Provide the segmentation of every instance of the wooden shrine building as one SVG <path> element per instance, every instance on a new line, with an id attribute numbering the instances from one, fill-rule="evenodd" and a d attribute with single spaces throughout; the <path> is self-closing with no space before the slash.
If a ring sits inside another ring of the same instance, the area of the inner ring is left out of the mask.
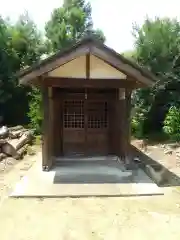
<path id="1" fill-rule="evenodd" d="M 130 121 L 131 93 L 133 89 L 150 86 L 156 82 L 156 77 L 146 70 L 133 63 L 98 41 L 89 37 L 79 42 L 70 48 L 60 52 L 46 59 L 41 62 L 21 71 L 19 75 L 20 80 L 20 84 L 28 84 L 37 86 L 41 89 L 43 97 L 43 108 L 44 112 L 43 127 L 42 166 L 44 170 L 48 170 L 56 163 L 56 159 L 61 156 L 86 155 L 107 155 L 111 154 L 116 155 L 125 160 L 129 157 L 130 130 Z"/>

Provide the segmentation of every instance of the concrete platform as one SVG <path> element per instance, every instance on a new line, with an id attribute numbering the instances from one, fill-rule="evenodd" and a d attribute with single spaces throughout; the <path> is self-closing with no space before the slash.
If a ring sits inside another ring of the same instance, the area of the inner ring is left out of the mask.
<path id="1" fill-rule="evenodd" d="M 138 196 L 159 195 L 163 194 L 162 190 L 140 169 L 133 172 L 131 171 L 125 171 L 122 163 L 118 163 L 117 159 L 104 159 L 104 161 L 101 159 L 94 160 L 86 159 L 86 161 L 82 161 L 77 159 L 72 161 L 71 160 L 67 161 L 63 160 L 59 161 L 59 165 L 57 166 L 49 172 L 43 172 L 41 169 L 41 159 L 38 160 L 21 180 L 17 183 L 15 188 L 10 197 L 76 197 L 109 196 Z"/>

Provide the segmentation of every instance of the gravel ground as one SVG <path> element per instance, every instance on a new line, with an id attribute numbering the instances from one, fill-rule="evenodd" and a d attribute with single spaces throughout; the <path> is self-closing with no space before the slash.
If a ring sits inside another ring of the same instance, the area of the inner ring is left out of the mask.
<path id="1" fill-rule="evenodd" d="M 56 240 L 72 240 L 76 239 L 81 240 L 98 239 L 131 239 L 144 240 L 153 239 L 164 240 L 168 239 L 176 240 L 180 240 L 180 230 L 179 226 L 180 220 L 180 191 L 176 188 L 166 188 L 164 196 L 141 197 L 131 198 L 85 198 L 73 199 L 69 198 L 55 199 L 20 199 L 7 198 L 7 195 L 15 184 L 18 179 L 24 175 L 27 170 L 36 160 L 36 157 L 28 157 L 24 160 L 13 166 L 11 170 L 6 173 L 6 171 L 0 173 L 0 194 L 1 198 L 0 209 L 0 240 L 47 240 L 51 239 Z"/>

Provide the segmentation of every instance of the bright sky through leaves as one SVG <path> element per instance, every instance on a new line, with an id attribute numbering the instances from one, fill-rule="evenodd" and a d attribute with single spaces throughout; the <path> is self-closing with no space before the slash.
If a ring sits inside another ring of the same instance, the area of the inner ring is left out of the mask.
<path id="1" fill-rule="evenodd" d="M 156 16 L 163 17 L 167 16 L 173 18 L 180 16 L 180 0 L 163 1 L 165 0 L 153 0 L 149 1 L 145 0 L 128 0 L 124 1 L 120 0 L 91 0 L 93 10 L 92 13 L 93 18 L 95 27 L 102 29 L 105 35 L 107 40 L 106 44 L 113 48 L 118 52 L 122 52 L 133 48 L 133 38 L 131 33 L 132 29 L 132 23 L 137 22 L 138 24 L 142 24 L 144 19 L 147 15 L 152 18 Z M 40 0 L 30 0 L 26 1 L 22 0 L 6 0 L 1 2 L 0 14 L 4 17 L 10 17 L 12 21 L 16 20 L 18 16 L 26 10 L 28 11 L 30 16 L 36 23 L 40 29 L 43 29 L 44 23 L 49 19 L 52 9 L 61 6 L 63 0 L 52 0 L 48 1 Z"/>

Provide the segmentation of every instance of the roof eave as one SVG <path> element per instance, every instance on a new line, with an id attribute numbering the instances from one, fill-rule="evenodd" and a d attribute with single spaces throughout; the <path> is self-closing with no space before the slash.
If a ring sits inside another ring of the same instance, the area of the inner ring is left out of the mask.
<path id="1" fill-rule="evenodd" d="M 129 66 L 129 70 L 130 68 L 132 73 L 132 71 L 136 72 L 137 77 L 133 76 L 137 81 L 141 81 L 144 84 L 148 86 L 152 86 L 158 80 L 155 75 L 154 75 L 149 71 L 144 69 L 137 64 L 125 58 L 121 55 L 116 52 L 112 49 L 103 44 L 98 42 L 90 37 L 79 42 L 70 48 L 60 51 L 52 56 L 44 60 L 39 63 L 37 63 L 30 67 L 19 72 L 17 75 L 19 78 L 19 83 L 22 84 L 26 85 L 31 81 L 36 79 L 46 73 L 46 66 L 49 65 L 48 69 L 47 67 L 47 72 L 52 70 L 54 68 L 66 63 L 71 60 L 72 60 L 73 54 L 77 57 L 82 54 L 91 53 L 95 53 L 99 51 L 99 55 L 100 53 L 103 57 L 103 50 L 106 54 L 106 60 L 107 58 L 107 54 L 109 54 L 110 58 L 118 61 L 119 59 L 119 65 L 122 61 L 122 64 Z M 119 71 L 121 71 L 119 66 Z M 52 65 L 52 69 L 51 68 Z"/>

